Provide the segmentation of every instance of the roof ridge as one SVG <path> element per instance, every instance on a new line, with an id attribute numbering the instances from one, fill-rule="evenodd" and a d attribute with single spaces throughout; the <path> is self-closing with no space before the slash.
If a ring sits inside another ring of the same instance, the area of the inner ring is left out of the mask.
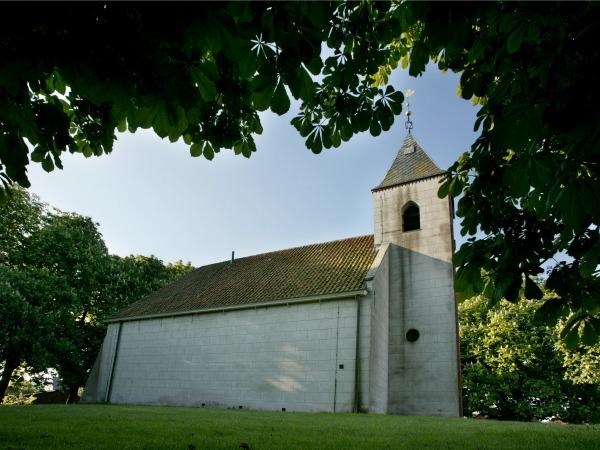
<path id="1" fill-rule="evenodd" d="M 234 259 L 234 263 L 240 260 L 257 257 L 264 257 L 272 254 L 276 254 L 290 251 L 295 250 L 303 249 L 309 247 L 329 244 L 333 244 L 338 242 L 347 241 L 354 239 L 361 239 L 368 238 L 373 236 L 373 234 L 367 234 L 365 235 L 353 236 L 345 238 L 337 239 L 329 241 L 306 244 L 298 246 L 277 250 L 245 256 Z M 206 267 L 230 262 L 230 260 L 225 260 L 217 262 L 208 264 L 198 267 L 196 270 L 203 267 Z"/>

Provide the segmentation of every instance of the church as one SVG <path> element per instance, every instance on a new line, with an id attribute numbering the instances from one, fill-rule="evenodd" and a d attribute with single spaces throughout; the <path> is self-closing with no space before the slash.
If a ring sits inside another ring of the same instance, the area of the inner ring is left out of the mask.
<path id="1" fill-rule="evenodd" d="M 281 411 L 362 412 L 414 415 L 460 416 L 461 396 L 457 314 L 454 292 L 452 200 L 436 196 L 444 172 L 431 159 L 409 132 L 387 174 L 373 190 L 374 234 L 239 258 L 200 267 L 171 284 L 121 310 L 109 319 L 107 334 L 86 385 L 82 401 L 124 404 L 174 405 Z"/>

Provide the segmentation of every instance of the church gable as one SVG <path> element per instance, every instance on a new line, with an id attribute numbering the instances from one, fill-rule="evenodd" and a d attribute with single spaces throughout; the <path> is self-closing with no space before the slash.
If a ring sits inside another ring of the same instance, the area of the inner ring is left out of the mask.
<path id="1" fill-rule="evenodd" d="M 376 254 L 373 244 L 373 235 L 368 235 L 289 249 L 236 259 L 233 263 L 227 261 L 200 267 L 174 283 L 159 290 L 121 310 L 111 317 L 109 321 L 117 321 L 148 316 L 169 315 L 215 308 L 264 303 L 274 301 L 355 291 L 363 288 L 365 276 L 372 264 Z"/>

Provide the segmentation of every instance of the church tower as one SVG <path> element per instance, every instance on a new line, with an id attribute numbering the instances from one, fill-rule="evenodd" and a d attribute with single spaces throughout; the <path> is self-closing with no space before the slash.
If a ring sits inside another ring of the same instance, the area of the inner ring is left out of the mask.
<path id="1" fill-rule="evenodd" d="M 386 399 L 375 408 L 382 412 L 413 415 L 443 415 L 456 416 L 461 414 L 461 391 L 460 386 L 456 304 L 454 294 L 454 272 L 452 261 L 454 247 L 452 226 L 453 212 L 453 200 L 438 198 L 437 192 L 445 171 L 440 169 L 414 139 L 410 130 L 390 168 L 380 184 L 372 190 L 374 206 L 374 245 L 384 254 L 388 283 L 373 283 L 375 309 L 386 308 L 385 324 L 387 329 L 385 376 L 381 374 L 380 387 L 387 390 L 386 394 L 372 392 L 372 398 Z"/>

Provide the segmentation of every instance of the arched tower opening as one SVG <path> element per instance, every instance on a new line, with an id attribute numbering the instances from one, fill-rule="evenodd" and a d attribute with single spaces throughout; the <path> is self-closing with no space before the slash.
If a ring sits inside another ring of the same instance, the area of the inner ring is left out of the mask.
<path id="1" fill-rule="evenodd" d="M 418 205 L 412 201 L 408 201 L 404 206 L 402 210 L 402 229 L 404 232 L 416 230 L 420 230 L 420 210 Z"/>

